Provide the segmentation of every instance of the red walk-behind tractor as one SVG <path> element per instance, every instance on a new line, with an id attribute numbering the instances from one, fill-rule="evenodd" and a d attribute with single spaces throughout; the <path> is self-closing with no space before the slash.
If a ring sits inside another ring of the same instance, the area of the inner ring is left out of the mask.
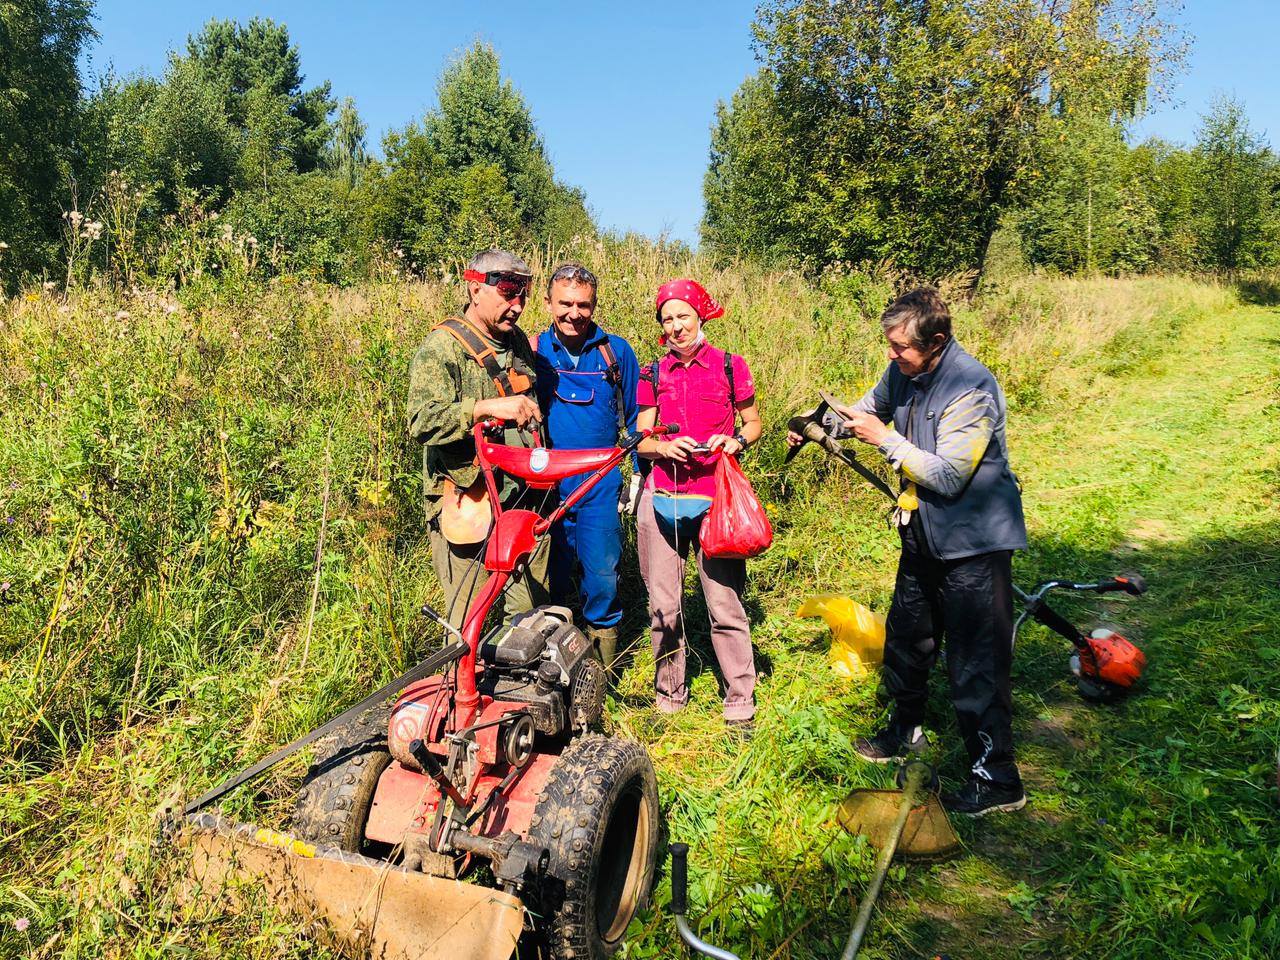
<path id="1" fill-rule="evenodd" d="M 260 886 L 289 909 L 325 919 L 334 937 L 376 957 L 494 960 L 510 957 L 522 932 L 531 930 L 543 953 L 557 960 L 604 958 L 618 950 L 629 922 L 648 899 L 655 865 L 659 825 L 656 780 L 650 758 L 639 743 L 589 732 L 602 713 L 607 675 L 565 608 L 541 606 L 482 636 L 486 616 L 511 578 L 519 576 L 554 523 L 647 436 L 679 429 L 672 425 L 630 435 L 618 448 L 570 451 L 513 447 L 488 439 L 502 425 L 489 420 L 474 428 L 475 446 L 494 514 L 482 561 L 488 576 L 457 631 L 427 607 L 423 611 L 458 637 L 455 642 L 337 718 L 187 805 L 185 821 L 194 847 L 192 891 L 200 895 Z M 231 823 L 202 809 L 309 742 L 320 744 L 297 797 L 292 836 Z M 551 513 L 501 508 L 494 469 L 521 478 L 530 490 L 548 492 L 566 476 L 592 474 Z M 481 876 L 493 886 L 457 881 Z"/>

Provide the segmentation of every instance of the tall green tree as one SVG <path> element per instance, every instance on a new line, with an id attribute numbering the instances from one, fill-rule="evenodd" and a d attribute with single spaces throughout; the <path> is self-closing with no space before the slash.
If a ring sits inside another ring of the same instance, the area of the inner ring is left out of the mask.
<path id="1" fill-rule="evenodd" d="M 81 87 L 76 63 L 85 43 L 95 35 L 91 24 L 92 0 L 23 0 L 19 2 L 0 2 L 0 243 L 0 285 L 12 285 L 23 271 L 38 271 L 49 264 L 61 230 L 61 207 L 69 201 L 68 181 L 76 134 L 77 108 Z"/>
<path id="2" fill-rule="evenodd" d="M 1230 270 L 1276 262 L 1280 240 L 1280 227 L 1275 194 L 1280 185 L 1276 156 L 1250 128 L 1243 105 L 1235 98 L 1220 98 L 1203 119 L 1194 151 L 1198 162 L 1197 232 L 1199 252 L 1203 265 Z"/>
<path id="3" fill-rule="evenodd" d="M 1068 272 L 1109 273 L 1140 271 L 1151 265 L 1161 229 L 1151 195 L 1152 165 L 1147 154 L 1130 150 L 1119 125 L 1102 115 L 1078 114 L 1064 121 L 1048 120 L 1037 162 L 1029 171 L 1019 197 L 1021 209 L 1014 218 L 1023 237 L 1025 253 L 1032 264 L 1052 266 Z"/>
<path id="4" fill-rule="evenodd" d="M 367 197 L 368 231 L 399 253 L 408 269 L 421 271 L 467 259 L 477 249 L 495 244 L 563 244 L 575 236 L 595 233 L 582 192 L 557 182 L 525 100 L 511 82 L 502 78 L 499 61 L 491 46 L 476 42 L 444 71 L 438 85 L 439 100 L 420 126 L 412 124 L 385 137 L 383 163 L 370 166 L 363 188 Z"/>
<path id="5" fill-rule="evenodd" d="M 800 192 L 795 178 L 799 167 L 785 137 L 778 134 L 785 121 L 778 99 L 775 76 L 764 68 L 742 84 L 729 103 L 719 103 L 712 135 L 710 163 L 704 181 L 705 212 L 701 230 L 704 241 L 714 249 L 745 252 L 766 257 L 788 251 L 804 228 L 794 215 L 799 208 Z"/>
<path id="6" fill-rule="evenodd" d="M 405 270 L 418 273 L 464 261 L 477 250 L 492 245 L 511 245 L 525 238 L 513 195 L 501 170 L 494 164 L 474 164 L 461 170 L 455 169 L 420 126 L 412 124 L 402 131 L 389 133 L 384 142 L 385 162 L 372 166 L 363 186 L 368 198 L 365 206 L 369 234 L 384 241 Z"/>
<path id="7" fill-rule="evenodd" d="M 340 107 L 324 156 L 324 166 L 350 187 L 358 186 L 368 161 L 366 142 L 367 126 L 359 115 L 351 97 L 345 97 Z"/>
<path id="8" fill-rule="evenodd" d="M 449 168 L 458 172 L 477 165 L 493 166 L 504 179 L 512 195 L 519 221 L 530 234 L 542 236 L 552 222 L 577 219 L 588 222 L 581 194 L 558 184 L 527 103 L 509 79 L 502 79 L 499 58 L 491 46 L 478 41 L 445 69 L 438 83 L 438 106 L 425 117 L 424 132 Z M 566 206 L 577 210 L 563 211 Z"/>
<path id="9" fill-rule="evenodd" d="M 723 237 L 747 246 L 765 246 L 817 262 L 887 258 L 925 274 L 979 264 L 999 218 L 1034 160 L 1045 120 L 1083 110 L 1117 119 L 1133 115 L 1142 104 L 1152 70 L 1176 56 L 1153 0 L 768 0 L 759 9 L 755 28 L 758 52 L 772 79 L 772 97 L 762 95 L 758 76 L 720 116 L 713 146 L 707 203 L 708 241 Z M 783 224 L 776 215 L 759 216 L 781 169 L 793 192 Z M 745 130 L 755 130 L 772 144 L 750 143 L 750 162 L 739 162 Z"/>
<path id="10" fill-rule="evenodd" d="M 265 18 L 253 18 L 245 25 L 229 20 L 210 20 L 199 34 L 188 39 L 187 55 L 203 78 L 220 93 L 229 123 L 248 132 L 253 107 L 258 109 L 258 122 L 262 121 L 262 97 L 250 98 L 251 90 L 262 90 L 283 104 L 283 110 L 297 125 L 289 146 L 289 157 L 299 173 L 317 169 L 330 133 L 328 118 L 336 107 L 328 80 L 304 91 L 299 48 L 290 42 L 287 26 Z"/>

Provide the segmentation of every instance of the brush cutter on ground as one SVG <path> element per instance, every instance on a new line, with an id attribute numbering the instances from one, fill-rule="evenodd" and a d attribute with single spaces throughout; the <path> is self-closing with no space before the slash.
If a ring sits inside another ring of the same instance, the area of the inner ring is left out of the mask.
<path id="1" fill-rule="evenodd" d="M 489 578 L 468 608 L 460 631 L 427 607 L 424 611 L 458 640 L 346 712 L 187 805 L 177 826 L 194 848 L 189 897 L 228 894 L 232 909 L 259 890 L 293 913 L 320 918 L 346 946 L 383 960 L 507 960 L 530 916 L 534 935 L 552 960 L 600 960 L 620 948 L 627 925 L 649 897 L 656 857 L 658 812 L 655 771 L 639 743 L 587 732 L 602 714 L 607 677 L 566 608 L 542 606 L 481 637 L 486 616 L 511 579 L 520 575 L 554 523 L 646 437 L 680 429 L 671 424 L 632 434 L 617 448 L 573 451 L 510 447 L 487 438 L 502 425 L 490 420 L 474 426 L 474 444 L 495 517 L 482 556 Z M 238 825 L 202 810 L 310 742 L 321 744 L 298 795 L 290 834 Z M 528 489 L 548 493 L 566 476 L 591 475 L 547 517 L 529 509 L 502 509 L 494 476 L 495 468 L 523 479 Z M 459 881 L 476 877 L 483 862 L 492 887 Z"/>
<path id="2" fill-rule="evenodd" d="M 870 881 L 861 901 L 841 960 L 852 960 L 857 956 L 881 888 L 895 855 L 922 860 L 940 860 L 952 855 L 959 849 L 960 843 L 937 796 L 937 779 L 932 768 L 921 760 L 907 762 L 898 772 L 899 790 L 858 789 L 850 793 L 840 804 L 837 820 L 849 834 L 865 836 L 878 852 Z M 672 865 L 672 898 L 671 907 L 680 937 L 695 953 L 720 960 L 739 960 L 735 954 L 700 939 L 687 922 L 687 844 L 678 843 L 671 845 Z"/>
<path id="3" fill-rule="evenodd" d="M 1138 680 L 1146 664 L 1146 657 L 1136 645 L 1117 632 L 1101 626 L 1086 635 L 1046 604 L 1044 597 L 1054 589 L 1103 593 L 1123 592 L 1137 597 L 1148 589 L 1145 580 L 1134 573 L 1088 583 L 1055 579 L 1039 584 L 1029 594 L 1014 584 L 1014 591 L 1023 606 L 1015 625 L 1014 636 L 1028 618 L 1033 619 L 1069 640 L 1075 649 L 1070 658 L 1070 667 L 1082 696 L 1095 702 L 1114 702 L 1126 694 Z M 803 437 L 803 443 L 788 450 L 785 462 L 789 463 L 805 444 L 815 442 L 833 458 L 855 470 L 898 507 L 901 499 L 890 486 L 857 459 L 853 450 L 842 446 L 825 432 L 822 421 L 829 410 L 845 419 L 853 409 L 821 391 L 821 403 L 812 413 L 792 418 L 787 425 L 789 430 Z"/>

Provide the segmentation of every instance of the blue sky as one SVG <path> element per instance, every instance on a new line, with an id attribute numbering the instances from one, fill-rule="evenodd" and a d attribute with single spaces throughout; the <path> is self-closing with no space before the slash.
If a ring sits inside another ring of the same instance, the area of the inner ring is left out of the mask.
<path id="1" fill-rule="evenodd" d="M 327 0 L 212 0 L 196 5 L 167 0 L 97 0 L 96 25 L 101 37 L 86 57 L 91 71 L 162 73 L 168 50 L 184 48 L 187 36 L 212 17 L 246 21 L 257 14 L 285 23 L 300 50 L 308 84 L 330 79 L 336 97 L 353 96 L 375 146 L 386 131 L 421 117 L 434 102 L 436 78 L 453 55 L 479 37 L 496 46 L 505 72 L 526 97 L 560 178 L 583 189 L 601 226 L 695 241 L 702 210 L 701 190 L 716 102 L 728 98 L 755 66 L 750 29 L 755 3 L 706 0 L 631 2 L 533 2 L 443 3 L 436 0 L 366 0 L 356 3 Z M 1200 117 L 1215 95 L 1232 94 L 1244 101 L 1254 129 L 1274 137 L 1280 130 L 1274 43 L 1280 32 L 1280 3 L 1270 0 L 1191 0 L 1175 18 L 1196 38 L 1186 68 L 1173 85 L 1173 102 L 1160 105 L 1135 127 L 1135 134 L 1184 142 L 1192 140 Z"/>

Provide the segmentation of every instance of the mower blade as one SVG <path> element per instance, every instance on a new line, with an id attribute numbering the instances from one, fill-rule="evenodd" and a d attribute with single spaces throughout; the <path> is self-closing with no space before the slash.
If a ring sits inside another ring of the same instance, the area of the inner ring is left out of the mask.
<path id="1" fill-rule="evenodd" d="M 192 850 L 191 868 L 183 890 L 184 902 L 211 901 L 233 913 L 264 894 L 285 912 L 307 920 L 322 920 L 342 947 L 353 956 L 368 956 L 386 960 L 510 960 L 523 926 L 523 907 L 516 897 L 494 889 L 436 877 L 330 847 L 317 848 L 289 836 L 204 814 L 188 818 L 187 840 Z"/>

